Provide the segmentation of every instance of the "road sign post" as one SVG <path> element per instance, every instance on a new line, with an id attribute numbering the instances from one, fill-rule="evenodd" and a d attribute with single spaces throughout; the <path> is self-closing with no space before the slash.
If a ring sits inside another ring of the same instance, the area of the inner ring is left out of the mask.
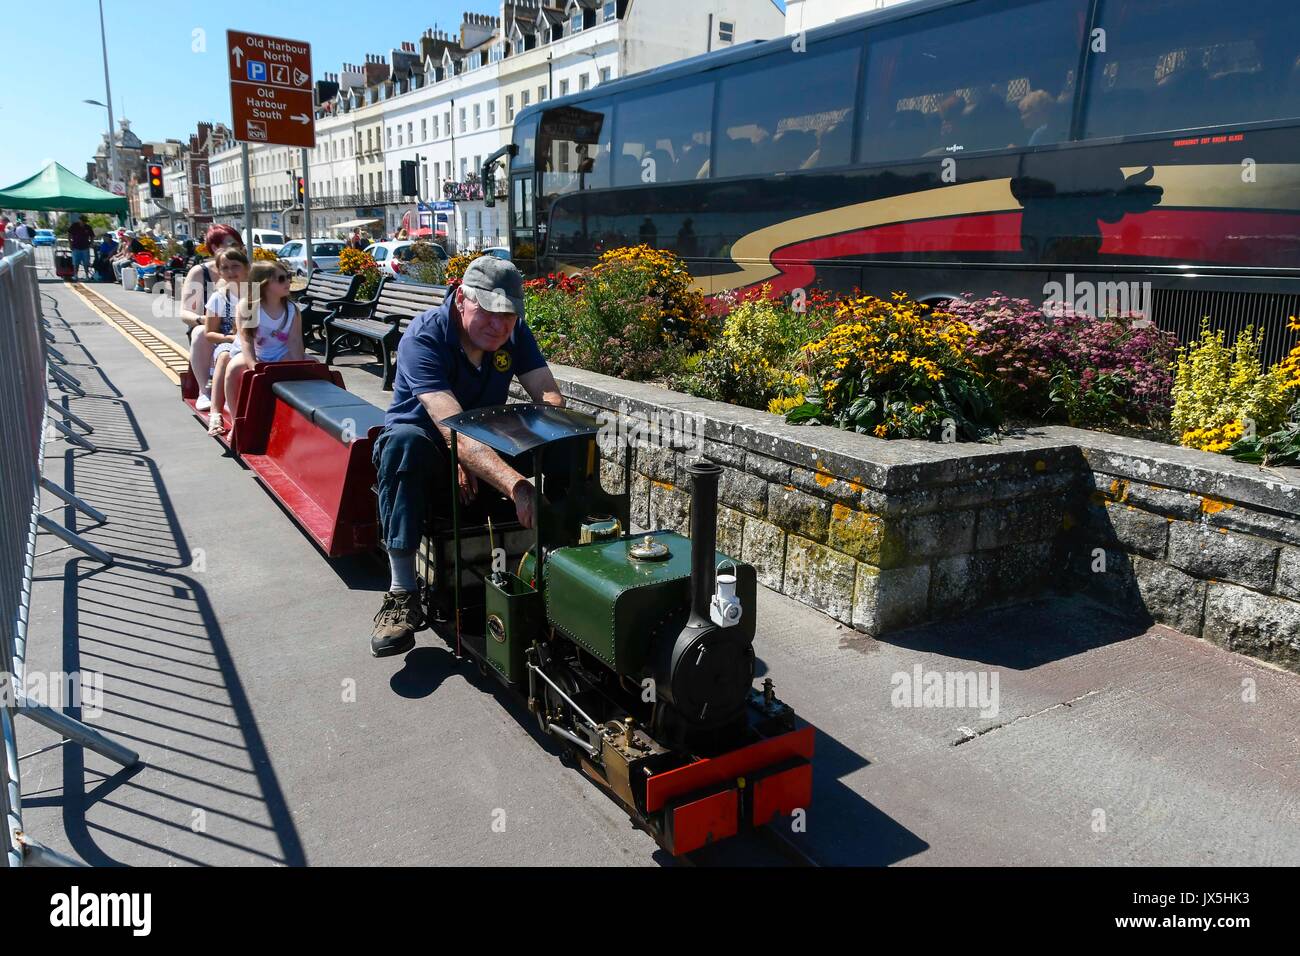
<path id="1" fill-rule="evenodd" d="M 311 183 L 309 171 L 309 152 L 308 148 L 302 148 L 303 187 L 303 211 L 306 259 L 306 265 L 309 276 L 314 267 L 312 248 L 313 233 L 311 223 L 311 208 L 310 199 Z"/>

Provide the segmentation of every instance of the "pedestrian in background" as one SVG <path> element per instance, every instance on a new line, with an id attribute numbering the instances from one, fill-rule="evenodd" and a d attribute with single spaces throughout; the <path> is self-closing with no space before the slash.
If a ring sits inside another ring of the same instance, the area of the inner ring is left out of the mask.
<path id="1" fill-rule="evenodd" d="M 91 249 L 94 237 L 93 231 L 84 214 L 79 216 L 77 220 L 70 225 L 68 234 L 72 257 L 73 273 L 74 279 L 78 274 L 82 270 L 88 280 L 93 277 L 91 258 Z"/>

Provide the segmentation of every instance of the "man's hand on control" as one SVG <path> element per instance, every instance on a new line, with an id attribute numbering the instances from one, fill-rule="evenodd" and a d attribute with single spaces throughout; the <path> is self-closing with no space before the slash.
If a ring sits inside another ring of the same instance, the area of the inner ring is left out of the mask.
<path id="1" fill-rule="evenodd" d="M 462 504 L 468 504 L 475 498 L 478 492 L 478 481 L 476 476 L 462 465 L 458 465 L 458 472 L 459 496 Z"/>
<path id="2" fill-rule="evenodd" d="M 535 488 L 530 482 L 522 478 L 514 485 L 510 496 L 515 505 L 519 522 L 524 528 L 532 529 L 535 519 L 536 493 Z"/>

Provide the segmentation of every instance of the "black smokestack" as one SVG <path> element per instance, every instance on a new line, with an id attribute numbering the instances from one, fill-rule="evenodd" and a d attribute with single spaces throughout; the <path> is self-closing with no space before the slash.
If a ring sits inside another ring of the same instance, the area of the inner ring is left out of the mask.
<path id="1" fill-rule="evenodd" d="M 692 548 L 691 597 L 692 617 L 710 621 L 709 607 L 715 586 L 715 565 L 718 480 L 722 470 L 717 464 L 707 461 L 698 461 L 687 465 L 686 469 L 692 478 L 692 495 L 690 517 L 690 535 Z"/>

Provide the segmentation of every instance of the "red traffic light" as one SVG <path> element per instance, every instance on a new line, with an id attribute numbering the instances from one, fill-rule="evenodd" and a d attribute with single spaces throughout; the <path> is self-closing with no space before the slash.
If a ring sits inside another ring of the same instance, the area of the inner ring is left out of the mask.
<path id="1" fill-rule="evenodd" d="M 150 164 L 148 167 L 148 173 L 150 193 L 151 198 L 161 198 L 164 196 L 163 183 L 163 170 L 161 165 L 157 164 Z"/>

